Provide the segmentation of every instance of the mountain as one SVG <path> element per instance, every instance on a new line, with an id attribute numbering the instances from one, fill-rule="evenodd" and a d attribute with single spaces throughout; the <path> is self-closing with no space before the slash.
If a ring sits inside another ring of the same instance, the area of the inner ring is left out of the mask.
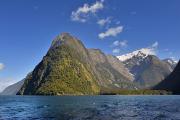
<path id="1" fill-rule="evenodd" d="M 171 91 L 175 94 L 180 94 L 180 62 L 179 62 L 172 73 L 164 80 L 156 86 L 155 85 L 154 89 L 159 90 L 164 90 Z"/>
<path id="2" fill-rule="evenodd" d="M 148 48 L 146 49 L 144 48 L 127 54 L 122 56 L 117 56 L 118 59 L 124 63 L 124 64 L 134 76 L 135 77 L 134 82 L 140 84 L 141 88 L 151 88 L 151 87 L 156 85 L 160 82 L 172 72 L 172 68 L 171 66 L 154 55 L 153 50 Z"/>
<path id="3" fill-rule="evenodd" d="M 19 91 L 22 86 L 24 82 L 24 80 L 22 80 L 14 84 L 9 86 L 3 90 L 0 94 L 1 95 L 16 95 L 18 91 Z"/>
<path id="4" fill-rule="evenodd" d="M 155 55 L 154 50 L 153 48 L 143 48 L 138 50 L 137 50 L 130 53 L 125 54 L 120 56 L 117 56 L 118 59 L 123 62 L 127 60 L 131 59 L 135 57 L 142 58 L 138 60 L 141 60 L 145 58 L 149 55 Z"/>
<path id="5" fill-rule="evenodd" d="M 76 38 L 67 33 L 63 33 L 57 36 L 53 41 L 51 46 L 47 53 L 43 58 L 41 62 L 35 67 L 31 75 L 31 76 L 26 77 L 23 85 L 17 94 L 20 95 L 86 95 L 99 94 L 101 88 L 107 87 L 129 88 L 134 89 L 135 87 L 132 81 L 133 77 L 128 71 L 123 71 L 126 70 L 121 62 L 119 64 L 119 60 L 112 56 L 107 56 L 99 50 L 93 49 L 86 49 L 82 42 Z M 119 69 L 122 68 L 122 70 Z M 115 65 L 120 65 L 118 66 Z"/>
<path id="6" fill-rule="evenodd" d="M 97 49 L 90 49 L 88 50 L 95 66 L 96 72 L 99 79 L 98 80 L 99 85 L 105 87 L 110 87 L 124 89 L 134 89 L 135 87 L 132 83 L 133 78 L 132 74 L 129 73 L 128 68 L 127 70 L 123 64 L 124 63 L 119 62 L 119 61 L 115 56 L 109 55 L 105 55 L 101 50 Z"/>
<path id="7" fill-rule="evenodd" d="M 50 48 L 46 55 L 44 56 L 42 60 L 35 68 L 32 73 L 32 75 L 30 78 L 26 78 L 24 83 L 18 94 L 23 95 L 62 95 L 64 94 L 69 95 L 74 94 L 78 95 L 93 94 L 97 94 L 99 91 L 99 87 L 96 81 L 96 75 L 94 72 L 92 63 L 87 50 L 84 46 L 81 41 L 73 37 L 69 34 L 67 33 L 63 33 L 54 39 Z"/>

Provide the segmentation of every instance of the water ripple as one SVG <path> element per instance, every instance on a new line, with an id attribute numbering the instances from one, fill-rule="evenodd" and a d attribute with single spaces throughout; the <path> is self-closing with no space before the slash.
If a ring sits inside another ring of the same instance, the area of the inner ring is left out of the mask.
<path id="1" fill-rule="evenodd" d="M 80 97 L 72 96 L 51 97 L 45 96 L 47 97 L 33 96 L 0 96 L 0 120 L 12 120 L 10 119 L 17 120 L 32 120 L 36 119 L 41 120 L 59 120 L 57 119 L 64 120 L 127 120 L 131 119 L 136 120 L 168 120 L 173 119 L 171 120 L 176 120 L 180 119 L 180 96 L 78 96 Z"/>

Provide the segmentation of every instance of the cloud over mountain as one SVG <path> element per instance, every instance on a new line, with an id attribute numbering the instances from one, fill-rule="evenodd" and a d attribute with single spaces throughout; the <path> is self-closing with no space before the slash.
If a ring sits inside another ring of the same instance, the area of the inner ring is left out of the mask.
<path id="1" fill-rule="evenodd" d="M 157 41 L 156 42 L 152 44 L 152 46 L 153 48 L 157 48 L 159 44 Z"/>

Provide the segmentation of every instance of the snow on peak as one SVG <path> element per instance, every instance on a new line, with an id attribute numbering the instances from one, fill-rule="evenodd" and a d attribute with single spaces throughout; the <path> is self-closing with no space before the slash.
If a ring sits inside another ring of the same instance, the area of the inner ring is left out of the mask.
<path id="1" fill-rule="evenodd" d="M 178 63 L 178 61 L 177 61 L 173 58 L 168 58 L 163 61 L 167 61 L 169 64 L 173 65 Z"/>
<path id="2" fill-rule="evenodd" d="M 132 58 L 132 57 L 136 56 L 140 57 L 145 58 L 149 55 L 156 55 L 156 53 L 154 49 L 152 48 L 143 48 L 138 50 L 131 52 L 133 53 L 129 53 L 119 56 L 116 57 L 121 61 L 125 61 Z"/>

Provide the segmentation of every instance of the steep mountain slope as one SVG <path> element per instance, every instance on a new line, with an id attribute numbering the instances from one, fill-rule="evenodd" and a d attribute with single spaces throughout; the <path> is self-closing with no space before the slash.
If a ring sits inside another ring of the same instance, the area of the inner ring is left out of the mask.
<path id="1" fill-rule="evenodd" d="M 53 40 L 52 44 L 49 50 L 45 56 L 44 56 L 42 61 L 37 65 L 33 71 L 31 76 L 26 78 L 24 83 L 22 87 L 18 93 L 20 95 L 75 95 L 85 95 L 98 94 L 101 88 L 105 88 L 106 87 L 124 89 L 122 88 L 134 89 L 136 88 L 132 81 L 133 77 L 127 70 L 122 63 L 120 63 L 118 59 L 112 56 L 107 56 L 99 50 L 91 49 L 87 50 L 81 42 L 81 41 L 67 33 L 60 34 L 55 40 Z"/>
<path id="2" fill-rule="evenodd" d="M 123 75 L 129 80 L 133 81 L 134 79 L 134 75 L 130 73 L 128 69 L 126 68 L 122 62 L 119 62 L 119 61 L 116 57 L 111 55 L 107 55 L 107 59 L 108 61 L 114 69 L 115 69 L 120 73 Z"/>
<path id="3" fill-rule="evenodd" d="M 122 89 L 134 89 L 135 87 L 132 83 L 133 77 L 124 66 L 116 57 L 110 55 L 106 55 L 101 51 L 98 49 L 89 49 L 89 52 L 95 66 L 97 75 L 99 79 L 99 81 L 98 82 L 100 86 L 106 87 L 110 87 L 117 88 L 115 87 Z"/>
<path id="4" fill-rule="evenodd" d="M 172 73 L 164 80 L 156 86 L 153 88 L 159 90 L 164 90 L 171 91 L 175 94 L 180 94 L 180 61 Z"/>
<path id="5" fill-rule="evenodd" d="M 14 84 L 9 86 L 3 90 L 0 94 L 1 95 L 16 95 L 18 91 L 19 91 L 22 86 L 24 82 L 24 80 L 22 80 Z"/>
<path id="6" fill-rule="evenodd" d="M 158 84 L 160 82 L 171 73 L 171 69 L 169 69 L 169 66 L 160 60 L 155 56 L 149 56 L 138 66 L 134 66 L 132 70 L 132 71 L 136 71 L 136 79 L 135 81 L 139 83 L 141 83 L 139 84 L 146 88 L 149 88 L 153 86 Z"/>
<path id="7" fill-rule="evenodd" d="M 67 33 L 62 33 L 64 34 L 59 35 L 53 42 L 51 47 L 47 53 L 46 56 L 44 56 L 42 61 L 36 66 L 32 73 L 32 77 L 25 79 L 25 82 L 18 94 L 23 95 L 53 95 L 74 94 L 78 95 L 91 94 L 97 94 L 99 91 L 99 87 L 96 81 L 96 76 L 93 70 L 91 60 L 89 56 L 88 52 L 81 42 L 77 39 L 71 36 Z"/>
<path id="8" fill-rule="evenodd" d="M 146 49 L 142 49 L 135 51 L 126 55 L 123 55 L 122 57 L 118 57 L 125 65 L 134 76 L 135 78 L 134 82 L 140 84 L 141 87 L 144 88 L 149 88 L 153 86 L 158 84 L 160 82 L 172 72 L 172 69 L 170 65 L 165 62 L 161 60 L 157 57 L 153 55 L 152 56 L 153 52 L 151 52 L 151 50 Z M 128 55 L 130 57 L 127 57 Z M 123 56 L 127 56 L 125 57 Z"/>

